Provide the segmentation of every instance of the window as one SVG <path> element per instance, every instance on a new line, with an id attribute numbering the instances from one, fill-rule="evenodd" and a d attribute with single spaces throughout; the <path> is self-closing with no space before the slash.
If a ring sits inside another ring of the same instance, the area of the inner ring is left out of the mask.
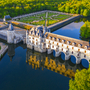
<path id="1" fill-rule="evenodd" d="M 37 45 L 38 45 L 37 41 L 36 44 Z"/>
<path id="2" fill-rule="evenodd" d="M 74 47 L 71 48 L 74 49 Z"/>
<path id="3" fill-rule="evenodd" d="M 54 48 L 54 45 L 51 47 Z"/>
<path id="4" fill-rule="evenodd" d="M 85 52 L 86 54 L 86 49 Z"/>

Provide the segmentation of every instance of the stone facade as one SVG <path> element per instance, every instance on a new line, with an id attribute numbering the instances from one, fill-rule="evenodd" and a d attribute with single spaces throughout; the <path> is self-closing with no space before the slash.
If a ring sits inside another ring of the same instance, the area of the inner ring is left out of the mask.
<path id="1" fill-rule="evenodd" d="M 78 40 L 71 38 L 66 37 L 54 34 L 47 32 L 49 31 L 48 29 L 43 27 L 44 26 L 37 26 L 39 27 L 35 27 L 31 29 L 32 30 L 26 32 L 26 43 L 28 48 L 33 49 L 36 51 L 38 51 L 42 53 L 45 52 L 47 52 L 47 54 L 51 54 L 53 51 L 53 56 L 55 57 L 59 57 L 61 54 L 61 58 L 64 60 L 69 60 L 71 57 L 71 61 L 75 64 L 77 64 L 82 63 L 84 66 L 84 62 L 88 63 L 87 64 L 86 67 L 90 66 L 89 65 L 90 55 L 90 50 L 88 50 L 88 48 L 87 43 L 83 44 L 84 45 L 80 44 L 80 42 L 82 43 L 84 43 L 84 41 L 81 41 L 78 43 L 72 42 L 75 41 L 77 42 Z M 72 40 L 70 41 L 68 41 L 64 40 L 64 38 L 68 40 Z"/>

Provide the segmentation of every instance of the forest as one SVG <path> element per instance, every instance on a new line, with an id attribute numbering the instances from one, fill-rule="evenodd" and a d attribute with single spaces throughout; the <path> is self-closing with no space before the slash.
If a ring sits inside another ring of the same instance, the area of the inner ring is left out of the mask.
<path id="1" fill-rule="evenodd" d="M 34 12 L 44 10 L 52 10 L 65 12 L 70 13 L 80 14 L 85 16 L 89 16 L 90 14 L 90 0 L 0 0 L 0 18 L 3 18 L 5 14 L 6 15 L 10 15 L 12 17 L 20 15 Z"/>

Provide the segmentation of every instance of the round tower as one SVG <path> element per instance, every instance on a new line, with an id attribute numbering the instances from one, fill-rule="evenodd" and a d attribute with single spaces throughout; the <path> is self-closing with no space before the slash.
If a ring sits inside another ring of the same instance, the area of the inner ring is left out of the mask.
<path id="1" fill-rule="evenodd" d="M 9 24 L 9 27 L 7 33 L 7 42 L 9 43 L 13 43 L 14 41 L 14 29 L 12 24 Z"/>

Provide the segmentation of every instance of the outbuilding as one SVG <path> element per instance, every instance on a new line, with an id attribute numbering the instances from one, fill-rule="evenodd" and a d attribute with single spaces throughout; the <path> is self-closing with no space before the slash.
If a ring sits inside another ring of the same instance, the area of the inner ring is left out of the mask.
<path id="1" fill-rule="evenodd" d="M 11 19 L 10 15 L 6 15 L 6 17 L 5 15 L 3 21 L 5 21 Z"/>

